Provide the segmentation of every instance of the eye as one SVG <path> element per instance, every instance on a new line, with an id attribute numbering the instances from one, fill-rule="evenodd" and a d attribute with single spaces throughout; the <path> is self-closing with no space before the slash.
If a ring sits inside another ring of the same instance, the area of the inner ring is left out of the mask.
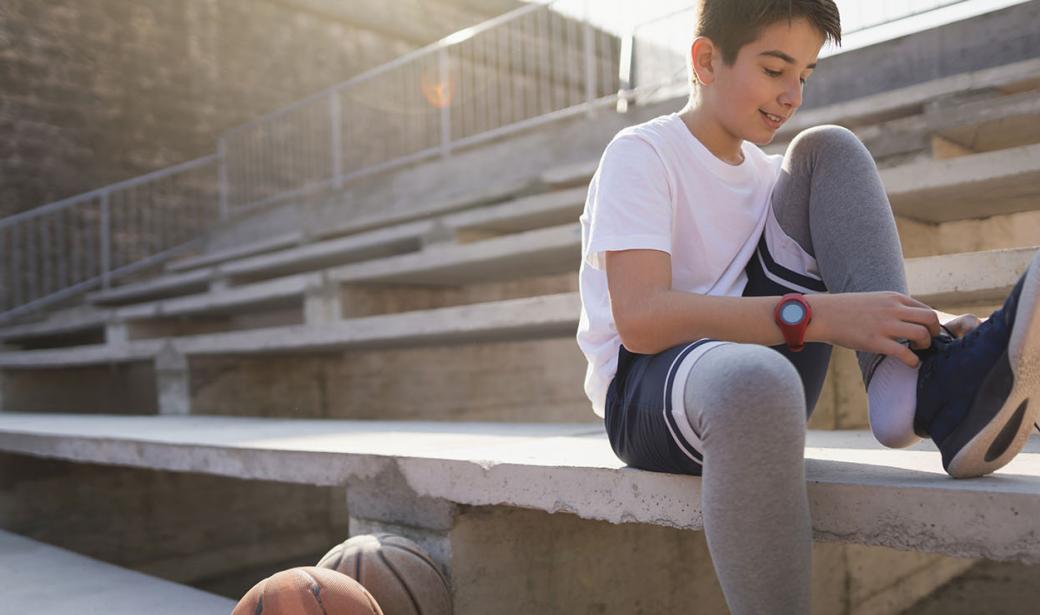
<path id="1" fill-rule="evenodd" d="M 771 77 L 779 77 L 782 73 L 782 71 L 773 71 L 769 69 L 763 69 L 766 74 Z M 800 79 L 801 84 L 805 84 L 807 79 Z"/>

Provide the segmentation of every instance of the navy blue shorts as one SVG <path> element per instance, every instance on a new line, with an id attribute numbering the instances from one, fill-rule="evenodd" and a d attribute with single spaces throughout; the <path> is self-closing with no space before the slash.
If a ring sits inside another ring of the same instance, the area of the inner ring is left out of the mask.
<path id="1" fill-rule="evenodd" d="M 623 345 L 619 348 L 617 371 L 608 389 L 605 406 L 605 426 L 611 446 L 618 457 L 630 466 L 651 471 L 701 475 L 703 462 L 701 441 L 686 418 L 682 390 L 690 371 L 708 347 L 720 344 L 718 340 L 703 339 L 673 347 L 654 355 L 630 353 Z M 745 268 L 749 280 L 742 296 L 780 296 L 791 292 L 808 293 L 827 292 L 821 279 L 788 260 L 795 269 L 777 263 L 770 254 L 764 232 L 755 253 Z M 828 367 L 832 346 L 825 343 L 808 343 L 801 352 L 793 353 L 784 345 L 772 347 L 791 360 L 801 377 L 805 393 L 807 418 L 811 414 L 819 397 Z M 777 245 L 791 239 L 772 234 Z"/>

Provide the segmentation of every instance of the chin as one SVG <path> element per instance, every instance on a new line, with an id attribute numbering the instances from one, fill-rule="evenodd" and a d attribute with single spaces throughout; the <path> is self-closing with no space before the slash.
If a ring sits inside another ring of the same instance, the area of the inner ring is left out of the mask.
<path id="1" fill-rule="evenodd" d="M 770 144 L 773 142 L 776 133 L 774 132 L 765 137 L 753 137 L 744 139 L 756 145 L 761 146 L 765 146 Z"/>

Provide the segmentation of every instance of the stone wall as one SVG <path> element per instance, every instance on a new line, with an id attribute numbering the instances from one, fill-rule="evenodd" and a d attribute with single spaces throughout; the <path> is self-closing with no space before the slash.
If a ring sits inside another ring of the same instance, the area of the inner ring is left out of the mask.
<path id="1" fill-rule="evenodd" d="M 7 0 L 0 5 L 0 179 L 0 217 L 213 152 L 217 134 L 460 29 L 478 23 L 520 4 L 518 0 L 448 0 L 379 2 L 368 0 L 341 3 L 324 0 L 48 0 Z"/>

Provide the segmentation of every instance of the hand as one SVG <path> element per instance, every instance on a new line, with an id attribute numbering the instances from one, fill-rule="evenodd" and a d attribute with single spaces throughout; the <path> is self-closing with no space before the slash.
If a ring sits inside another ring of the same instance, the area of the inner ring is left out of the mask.
<path id="1" fill-rule="evenodd" d="M 945 323 L 944 327 L 956 338 L 961 338 L 972 330 L 979 326 L 983 322 L 980 318 L 973 314 L 965 314 Z"/>
<path id="2" fill-rule="evenodd" d="M 891 291 L 871 292 L 806 295 L 813 309 L 813 324 L 817 324 L 816 333 L 817 341 L 823 341 L 855 350 L 877 353 L 895 357 L 911 367 L 918 367 L 920 360 L 905 343 L 909 341 L 914 349 L 930 348 L 932 337 L 940 334 L 939 318 L 929 306 L 909 296 Z"/>

